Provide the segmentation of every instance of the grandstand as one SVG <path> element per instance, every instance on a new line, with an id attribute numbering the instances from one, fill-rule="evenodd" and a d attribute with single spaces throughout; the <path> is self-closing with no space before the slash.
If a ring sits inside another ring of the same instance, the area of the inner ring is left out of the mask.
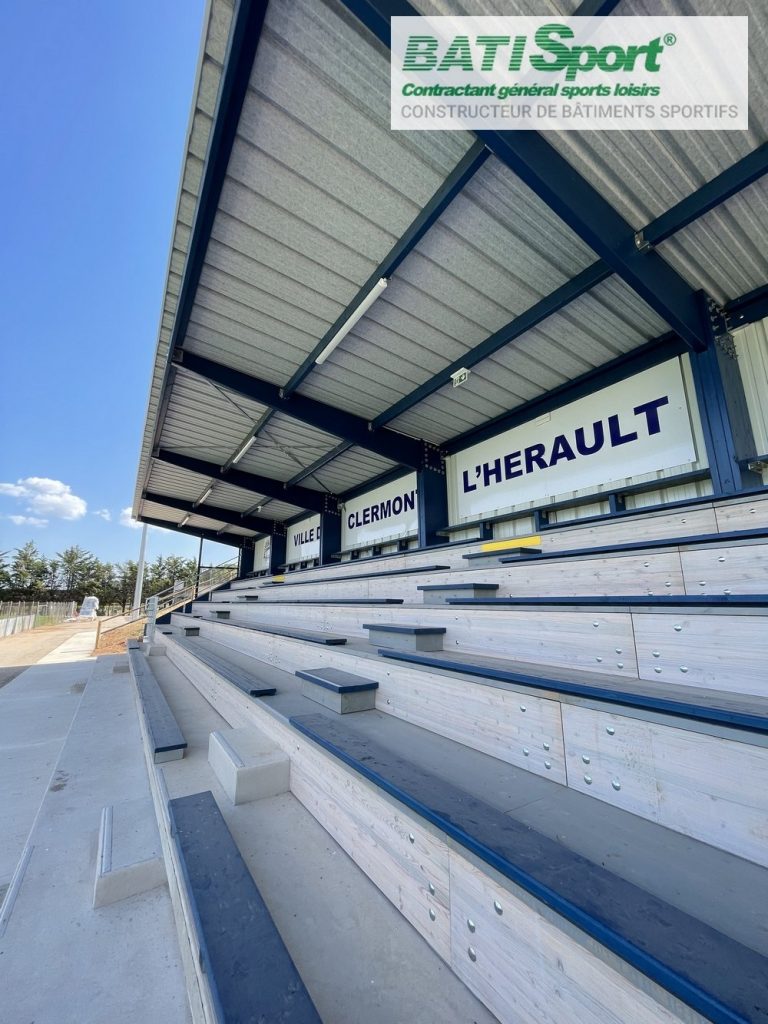
<path id="1" fill-rule="evenodd" d="M 478 13 L 479 5 L 342 0 L 209 0 L 183 167 L 133 508 L 136 519 L 233 546 L 239 555 L 238 578 L 162 619 L 128 654 L 192 1020 L 305 1022 L 500 1021 L 504 1024 L 755 1024 L 768 1022 L 768 252 L 768 80 L 760 52 L 768 11 L 756 4 L 731 12 L 750 14 L 750 130 L 601 132 L 390 131 L 390 16 Z M 544 14 L 647 14 L 638 0 L 557 0 Z M 717 4 L 664 4 L 665 13 L 720 14 Z M 543 13 L 514 1 L 486 13 Z"/>

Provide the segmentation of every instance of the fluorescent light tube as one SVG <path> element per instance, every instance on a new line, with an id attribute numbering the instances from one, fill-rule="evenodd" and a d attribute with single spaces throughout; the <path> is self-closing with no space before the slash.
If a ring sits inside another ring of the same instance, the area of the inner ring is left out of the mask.
<path id="1" fill-rule="evenodd" d="M 188 522 L 190 518 L 190 514 L 186 514 L 188 515 L 185 515 L 181 522 L 179 523 L 179 527 L 184 527 Z"/>
<path id="2" fill-rule="evenodd" d="M 207 488 L 203 494 L 195 503 L 195 505 L 199 505 L 206 501 L 212 492 L 213 488 L 213 482 Z"/>
<path id="3" fill-rule="evenodd" d="M 256 439 L 256 435 L 253 435 L 244 443 L 235 455 L 230 461 L 230 465 L 236 465 L 242 458 L 254 443 Z"/>
<path id="4" fill-rule="evenodd" d="M 372 305 L 387 286 L 388 282 L 386 278 L 381 278 L 366 296 L 316 358 L 315 362 L 318 366 L 323 363 Z"/>

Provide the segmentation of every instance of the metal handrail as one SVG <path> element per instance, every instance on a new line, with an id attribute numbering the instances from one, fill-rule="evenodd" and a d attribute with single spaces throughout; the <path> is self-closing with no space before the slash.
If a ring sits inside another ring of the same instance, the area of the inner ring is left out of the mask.
<path id="1" fill-rule="evenodd" d="M 157 615 L 162 614 L 170 608 L 187 603 L 235 578 L 238 571 L 237 559 L 232 559 L 218 565 L 208 567 L 182 588 L 177 588 L 175 584 L 150 596 L 158 599 Z M 146 610 L 143 608 L 98 619 L 100 633 L 106 623 L 118 618 L 124 618 L 128 624 L 146 616 Z"/>

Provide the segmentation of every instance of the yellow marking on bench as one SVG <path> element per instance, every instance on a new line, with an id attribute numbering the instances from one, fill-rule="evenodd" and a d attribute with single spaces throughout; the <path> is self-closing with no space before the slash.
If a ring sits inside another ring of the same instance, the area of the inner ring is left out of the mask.
<path id="1" fill-rule="evenodd" d="M 285 576 L 281 574 L 282 575 L 278 575 L 272 576 L 271 581 L 274 583 L 283 583 L 285 580 Z"/>
<path id="2" fill-rule="evenodd" d="M 484 552 L 491 552 L 512 547 L 536 547 L 540 545 L 542 538 L 538 535 L 524 537 L 514 537 L 502 540 L 483 543 L 480 550 Z"/>

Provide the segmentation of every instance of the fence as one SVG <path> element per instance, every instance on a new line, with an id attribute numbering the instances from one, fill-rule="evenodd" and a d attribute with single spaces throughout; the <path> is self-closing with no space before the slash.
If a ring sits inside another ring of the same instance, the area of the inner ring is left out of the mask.
<path id="1" fill-rule="evenodd" d="M 74 616 L 76 609 L 76 602 L 72 601 L 64 602 L 22 602 L 0 602 L 0 638 L 10 636 L 40 626 L 58 623 Z"/>

